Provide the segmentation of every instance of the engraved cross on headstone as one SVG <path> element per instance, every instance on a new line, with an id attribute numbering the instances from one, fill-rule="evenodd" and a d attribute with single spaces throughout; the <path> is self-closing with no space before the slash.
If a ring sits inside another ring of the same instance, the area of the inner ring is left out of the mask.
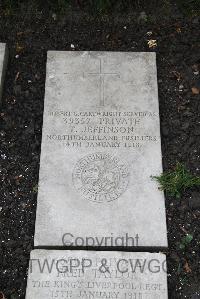
<path id="1" fill-rule="evenodd" d="M 99 72 L 93 73 L 84 73 L 84 78 L 86 75 L 93 76 L 99 76 L 100 81 L 99 85 L 100 83 L 100 91 L 99 89 L 100 95 L 99 95 L 100 97 L 100 102 L 99 100 L 100 106 L 104 106 L 105 104 L 105 76 L 118 76 L 116 77 L 120 78 L 120 74 L 116 73 L 103 72 L 102 64 L 102 60 L 100 58 L 99 63 Z"/>
<path id="2" fill-rule="evenodd" d="M 99 102 L 100 106 L 104 106 L 105 104 L 105 76 L 118 76 L 116 77 L 120 78 L 120 74 L 119 73 L 103 72 L 102 61 L 103 60 L 99 59 L 99 72 L 90 73 L 82 72 L 78 74 L 72 74 L 75 75 L 82 75 L 84 78 L 88 76 L 99 76 L 100 81 L 99 84 L 100 85 L 99 92 Z M 68 75 L 71 73 L 63 73 Z"/>

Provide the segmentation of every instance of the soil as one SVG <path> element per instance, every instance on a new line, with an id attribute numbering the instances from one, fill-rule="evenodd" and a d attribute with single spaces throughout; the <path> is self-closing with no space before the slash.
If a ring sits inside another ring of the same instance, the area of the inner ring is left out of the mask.
<path id="1" fill-rule="evenodd" d="M 33 240 L 37 199 L 37 188 L 40 152 L 45 81 L 46 56 L 47 50 L 84 50 L 129 51 L 157 51 L 157 59 L 163 159 L 164 170 L 172 169 L 178 161 L 183 162 L 193 174 L 200 175 L 200 42 L 200 19 L 196 17 L 191 18 L 178 15 L 164 16 L 159 19 L 149 18 L 147 22 L 135 16 L 115 16 L 96 18 L 80 12 L 68 12 L 64 17 L 41 12 L 33 13 L 25 12 L 11 13 L 1 10 L 0 17 L 0 41 L 8 43 L 9 51 L 9 60 L 4 87 L 2 106 L 0 112 L 0 262 L 0 298 L 14 299 L 25 298 L 26 282 L 29 254 L 33 246 Z M 169 250 L 167 250 L 169 298 L 200 298 L 200 188 L 193 188 L 183 193 L 180 200 L 166 196 L 166 203 L 168 227 Z M 194 239 L 183 249 L 179 248 L 183 237 L 188 233 L 192 235 Z M 156 40 L 157 46 L 149 49 L 148 40 Z"/>

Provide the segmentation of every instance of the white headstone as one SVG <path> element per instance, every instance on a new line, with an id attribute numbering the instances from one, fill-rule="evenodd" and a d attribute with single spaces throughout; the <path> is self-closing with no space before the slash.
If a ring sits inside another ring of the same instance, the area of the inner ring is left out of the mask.
<path id="1" fill-rule="evenodd" d="M 150 176 L 162 173 L 162 165 L 158 100 L 156 58 L 155 53 L 80 52 L 62 52 L 50 51 L 48 54 L 41 157 L 35 240 L 35 246 L 60 246 L 64 245 L 77 246 L 134 246 L 167 247 L 167 241 L 164 196 Z"/>
<path id="2" fill-rule="evenodd" d="M 165 255 L 158 253 L 108 252 L 96 251 L 74 251 L 34 250 L 31 255 L 27 288 L 26 299 L 34 299 L 38 298 L 47 299 L 51 299 L 55 298 L 62 299 L 118 299 L 168 299 L 167 286 L 166 263 Z"/>
<path id="3" fill-rule="evenodd" d="M 6 45 L 5 43 L 0 43 L 0 102 L 1 104 L 1 100 L 2 94 L 3 84 L 5 73 L 6 66 L 7 62 L 7 57 L 8 55 Z"/>

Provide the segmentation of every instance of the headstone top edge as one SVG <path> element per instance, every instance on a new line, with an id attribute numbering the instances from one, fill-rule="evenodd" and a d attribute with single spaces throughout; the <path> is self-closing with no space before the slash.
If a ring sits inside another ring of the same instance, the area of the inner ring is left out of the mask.
<path id="1" fill-rule="evenodd" d="M 98 254 L 99 253 L 111 254 L 114 252 L 110 250 L 97 250 L 99 251 L 93 250 L 83 250 L 73 249 L 75 250 L 67 249 L 45 249 L 34 249 L 30 252 L 30 256 L 31 256 L 38 253 L 47 253 L 58 254 L 58 255 L 66 253 L 66 252 L 70 254 L 75 253 L 75 254 L 78 253 L 82 252 L 83 254 L 94 253 Z M 158 252 L 140 251 L 125 251 L 121 250 L 119 251 L 117 250 L 113 251 L 117 254 L 129 254 L 144 255 L 148 254 L 150 256 L 156 256 L 156 255 L 161 257 L 166 258 L 166 255 L 162 252 Z"/>
<path id="2" fill-rule="evenodd" d="M 48 51 L 47 52 L 47 56 L 48 58 L 58 54 L 61 55 L 70 55 L 74 56 L 80 54 L 88 54 L 93 53 L 105 55 L 105 54 L 120 55 L 140 55 L 142 56 L 146 54 L 147 55 L 154 57 L 156 57 L 156 53 L 157 54 L 154 50 L 154 52 L 143 51 L 143 52 L 123 51 L 79 51 L 55 50 L 50 50 Z"/>

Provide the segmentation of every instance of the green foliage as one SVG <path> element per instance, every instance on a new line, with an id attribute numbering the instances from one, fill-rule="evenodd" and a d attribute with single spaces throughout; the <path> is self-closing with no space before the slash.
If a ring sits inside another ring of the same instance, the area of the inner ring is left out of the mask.
<path id="1" fill-rule="evenodd" d="M 35 187 L 34 185 L 32 189 L 33 193 L 37 193 L 38 191 L 38 185 L 35 185 Z"/>
<path id="2" fill-rule="evenodd" d="M 190 188 L 194 186 L 200 186 L 200 177 L 196 176 L 194 176 L 187 170 L 183 164 L 179 163 L 178 162 L 174 170 L 164 173 L 159 176 L 153 176 L 152 178 L 157 180 L 159 184 L 159 189 L 166 191 L 167 194 L 171 196 L 175 196 L 176 198 L 180 198 L 181 194 L 181 192 L 187 190 L 185 189 Z"/>
<path id="3" fill-rule="evenodd" d="M 112 6 L 113 3 L 112 2 L 114 1 L 110 0 L 89 0 L 89 5 L 91 9 L 94 9 L 99 12 L 105 12 L 109 10 Z"/>
<path id="4" fill-rule="evenodd" d="M 41 9 L 45 7 L 45 6 L 51 9 L 58 11 L 62 11 L 69 7 L 70 3 L 70 0 L 47 0 L 45 4 L 44 5 L 44 1 L 42 0 L 34 0 L 37 1 L 38 6 L 41 8 Z"/>
<path id="5" fill-rule="evenodd" d="M 184 236 L 179 244 L 179 248 L 183 250 L 185 250 L 186 247 L 191 243 L 193 239 L 193 235 L 189 234 L 185 235 L 187 236 Z"/>
<path id="6" fill-rule="evenodd" d="M 200 0 L 178 0 L 178 5 L 182 12 L 186 14 L 187 15 L 200 15 Z"/>

